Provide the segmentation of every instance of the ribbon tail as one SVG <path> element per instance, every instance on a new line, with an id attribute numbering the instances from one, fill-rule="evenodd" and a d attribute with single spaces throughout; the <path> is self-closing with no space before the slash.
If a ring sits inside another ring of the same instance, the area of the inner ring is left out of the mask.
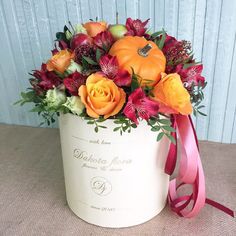
<path id="1" fill-rule="evenodd" d="M 220 210 L 233 217 L 235 217 L 234 211 L 227 207 L 217 202 L 210 199 L 206 198 L 206 203 Z"/>
<path id="2" fill-rule="evenodd" d="M 171 176 L 174 171 L 176 165 L 177 157 L 177 137 L 176 132 L 171 132 L 172 137 L 176 140 L 176 144 L 175 144 L 171 142 L 169 150 L 166 161 L 165 168 L 165 173 Z M 172 118 L 172 126 L 175 130 L 176 128 L 176 121 L 174 115 Z"/>
<path id="3" fill-rule="evenodd" d="M 179 172 L 177 178 L 170 181 L 168 197 L 169 202 L 171 209 L 179 215 L 188 218 L 196 216 L 200 211 L 204 207 L 205 203 L 209 204 L 217 208 L 234 217 L 234 212 L 230 209 L 210 199 L 206 198 L 205 193 L 205 179 L 202 165 L 200 157 L 197 136 L 190 116 L 174 115 L 173 119 L 172 126 L 176 128 L 178 133 L 181 145 L 181 155 Z M 165 168 L 165 172 L 168 174 L 172 174 L 176 163 L 177 154 L 177 150 L 172 144 L 169 151 Z M 178 192 L 179 188 L 186 185 L 192 186 L 192 193 L 187 195 L 181 196 Z"/>
<path id="4" fill-rule="evenodd" d="M 172 209 L 174 211 L 181 216 L 189 218 L 197 215 L 205 204 L 205 180 L 202 167 L 197 145 L 196 146 L 194 130 L 193 132 L 191 121 L 188 116 L 179 115 L 175 115 L 176 125 L 181 145 L 181 154 L 180 167 L 179 172 L 177 178 L 171 181 L 169 191 L 169 202 Z M 192 194 L 181 196 L 178 193 L 178 189 L 182 186 L 187 184 L 192 186 Z M 190 211 L 188 206 L 191 202 L 192 204 Z"/>

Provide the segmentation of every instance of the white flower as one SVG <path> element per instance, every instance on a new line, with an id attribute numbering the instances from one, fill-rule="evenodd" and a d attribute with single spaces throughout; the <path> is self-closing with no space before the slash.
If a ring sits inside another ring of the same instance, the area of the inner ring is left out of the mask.
<path id="1" fill-rule="evenodd" d="M 75 71 L 80 72 L 82 71 L 82 66 L 77 63 L 73 60 L 71 60 L 71 62 L 69 66 L 66 71 L 67 71 L 68 74 L 71 74 L 75 72 Z"/>
<path id="2" fill-rule="evenodd" d="M 77 96 L 70 96 L 72 97 L 67 97 L 67 99 L 66 103 L 63 104 L 63 106 L 67 107 L 72 113 L 76 115 L 80 115 L 83 111 L 84 110 L 84 106 L 82 102 L 81 103 L 81 99 Z"/>
<path id="3" fill-rule="evenodd" d="M 60 90 L 56 88 L 52 89 L 51 89 L 47 91 L 45 101 L 47 105 L 48 108 L 51 108 L 56 109 L 66 101 L 66 97 L 65 92 Z"/>

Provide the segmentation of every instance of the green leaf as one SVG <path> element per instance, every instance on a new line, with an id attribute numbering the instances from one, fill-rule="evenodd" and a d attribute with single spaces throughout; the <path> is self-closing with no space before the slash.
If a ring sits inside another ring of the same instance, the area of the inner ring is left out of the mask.
<path id="1" fill-rule="evenodd" d="M 137 125 L 133 123 L 134 124 L 131 124 L 132 129 L 133 128 L 137 128 Z"/>
<path id="2" fill-rule="evenodd" d="M 159 133 L 156 139 L 157 142 L 161 140 L 165 133 L 164 132 L 160 132 L 162 133 Z"/>
<path id="3" fill-rule="evenodd" d="M 159 36 L 163 33 L 163 30 L 155 32 L 154 33 L 150 35 L 152 36 L 150 37 L 155 38 Z"/>
<path id="4" fill-rule="evenodd" d="M 138 78 L 133 69 L 134 68 L 130 68 L 132 69 L 132 74 L 131 87 L 131 91 L 133 91 L 138 88 L 140 87 L 138 80 Z"/>
<path id="5" fill-rule="evenodd" d="M 160 126 L 154 126 L 156 127 L 153 127 L 152 126 L 151 131 L 156 132 L 160 130 Z"/>
<path id="6" fill-rule="evenodd" d="M 32 112 L 40 112 L 44 110 L 43 108 L 39 106 L 35 106 L 34 108 L 29 111 Z"/>
<path id="7" fill-rule="evenodd" d="M 170 132 L 176 132 L 176 131 L 173 127 L 169 126 L 162 126 L 163 129 Z"/>
<path id="8" fill-rule="evenodd" d="M 101 53 L 100 49 L 97 49 L 96 52 L 96 59 L 99 64 L 100 56 L 101 58 Z"/>
<path id="9" fill-rule="evenodd" d="M 198 111 L 199 114 L 203 116 L 207 116 L 208 115 L 202 112 Z"/>
<path id="10" fill-rule="evenodd" d="M 158 122 L 162 124 L 169 125 L 171 125 L 171 121 L 167 119 L 158 119 Z"/>
<path id="11" fill-rule="evenodd" d="M 121 127 L 117 127 L 113 129 L 114 132 L 118 131 Z"/>
<path id="12" fill-rule="evenodd" d="M 57 32 L 56 35 L 56 37 L 58 41 L 62 40 L 66 42 L 67 42 L 66 36 L 64 32 Z"/>
<path id="13" fill-rule="evenodd" d="M 125 126 L 123 127 L 122 128 L 123 132 L 127 132 L 126 131 L 129 127 L 130 126 Z"/>
<path id="14" fill-rule="evenodd" d="M 96 133 L 98 132 L 98 128 L 97 125 L 94 129 Z"/>
<path id="15" fill-rule="evenodd" d="M 183 69 L 186 69 L 190 67 L 201 63 L 199 62 L 194 62 L 192 63 L 185 63 L 183 67 Z"/>
<path id="16" fill-rule="evenodd" d="M 22 102 L 22 100 L 19 100 L 14 103 L 12 104 L 15 105 L 16 105 Z"/>
<path id="17" fill-rule="evenodd" d="M 89 68 L 89 64 L 84 58 L 83 56 L 82 58 L 82 64 L 83 70 L 87 70 Z"/>
<path id="18" fill-rule="evenodd" d="M 125 122 L 121 120 L 115 120 L 114 123 L 117 124 L 123 124 Z"/>
<path id="19" fill-rule="evenodd" d="M 85 56 L 83 56 L 83 59 L 88 63 L 92 65 L 97 65 L 99 64 L 90 58 Z"/>
<path id="20" fill-rule="evenodd" d="M 163 31 L 161 39 L 159 43 L 158 44 L 159 49 L 163 50 L 161 49 L 163 48 L 165 41 L 166 37 L 166 33 L 163 28 Z"/>
<path id="21" fill-rule="evenodd" d="M 65 24 L 63 31 L 64 29 L 64 33 L 68 30 L 70 32 L 71 32 L 67 26 Z M 69 23 L 70 23 L 70 22 L 69 21 Z"/>
<path id="22" fill-rule="evenodd" d="M 101 125 L 97 126 L 100 128 L 104 128 L 104 129 L 108 127 L 104 126 L 99 126 Z"/>
<path id="23" fill-rule="evenodd" d="M 166 134 L 166 135 L 171 142 L 176 145 L 176 141 L 174 137 L 172 135 L 168 134 Z"/>
<path id="24" fill-rule="evenodd" d="M 156 124 L 156 119 L 150 118 L 148 122 L 151 126 Z"/>
<path id="25" fill-rule="evenodd" d="M 105 122 L 103 121 L 107 120 L 102 117 L 101 117 L 95 121 L 100 122 Z"/>
<path id="26" fill-rule="evenodd" d="M 94 124 L 94 121 L 88 121 L 87 124 Z"/>
<path id="27" fill-rule="evenodd" d="M 204 105 L 201 105 L 197 107 L 198 110 L 205 107 Z"/>

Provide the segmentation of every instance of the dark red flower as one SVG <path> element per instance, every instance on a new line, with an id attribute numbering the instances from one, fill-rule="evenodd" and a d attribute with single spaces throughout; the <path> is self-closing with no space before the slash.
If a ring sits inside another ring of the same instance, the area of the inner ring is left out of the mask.
<path id="1" fill-rule="evenodd" d="M 93 47 L 91 45 L 87 44 L 84 44 L 79 46 L 75 49 L 74 53 L 75 51 L 75 61 L 79 64 L 83 63 L 82 62 L 82 58 L 84 57 L 88 57 L 92 59 L 93 60 L 97 60 L 95 59 L 96 57 L 95 52 Z"/>
<path id="2" fill-rule="evenodd" d="M 93 38 L 93 43 L 98 47 L 104 50 L 104 51 L 108 52 L 112 45 L 115 41 L 115 40 L 112 35 L 109 31 L 103 31 L 101 32 L 94 37 Z"/>
<path id="3" fill-rule="evenodd" d="M 31 83 L 34 89 L 35 88 L 37 90 L 40 88 L 45 91 L 53 88 L 59 86 L 62 82 L 60 77 L 52 71 L 48 71 L 47 69 L 47 65 L 43 63 L 41 66 L 41 70 L 34 70 L 34 72 L 32 75 L 36 78 L 31 80 Z"/>
<path id="4" fill-rule="evenodd" d="M 66 88 L 67 90 L 68 88 L 69 93 L 74 96 L 78 96 L 78 90 L 80 86 L 85 84 L 86 80 L 86 77 L 80 73 L 76 71 L 76 72 L 73 73 L 64 79 L 63 82 Z"/>
<path id="5" fill-rule="evenodd" d="M 145 36 L 145 34 L 147 30 L 148 29 L 144 27 L 147 25 L 147 24 L 149 20 L 148 18 L 147 20 L 143 22 L 139 19 L 134 20 L 130 18 L 129 17 L 126 21 L 126 27 L 128 31 L 127 32 L 125 35 L 136 36 L 141 36 L 139 37 Z"/>
<path id="6" fill-rule="evenodd" d="M 188 66 L 190 67 L 184 68 L 185 67 L 181 64 L 176 67 L 176 71 L 180 76 L 182 81 L 185 85 L 186 88 L 189 89 L 191 88 L 192 84 L 197 85 L 200 83 L 203 85 L 205 81 L 205 78 L 202 76 L 201 75 L 203 69 L 203 65 L 202 64 L 198 65 Z"/>
<path id="7" fill-rule="evenodd" d="M 192 60 L 191 53 L 191 47 L 190 43 L 184 40 L 180 41 L 176 40 L 174 37 L 167 35 L 165 41 L 164 46 L 162 50 L 166 58 L 167 63 L 166 70 L 167 73 L 171 73 L 176 72 L 175 69 L 178 64 L 181 64 L 187 61 L 189 62 Z"/>
<path id="8" fill-rule="evenodd" d="M 131 120 L 136 124 L 138 125 L 138 121 L 137 118 L 139 117 L 143 119 L 147 120 L 152 116 L 153 116 L 157 115 L 159 108 L 158 104 L 147 97 L 142 89 L 143 88 L 138 88 L 129 96 L 128 101 L 125 107 L 123 112 L 127 118 L 128 117 Z"/>
<path id="9" fill-rule="evenodd" d="M 110 79 L 114 81 L 118 86 L 129 86 L 131 82 L 131 77 L 128 71 L 119 68 L 117 57 L 106 54 L 107 55 L 102 56 L 99 61 L 99 64 L 103 73 Z"/>

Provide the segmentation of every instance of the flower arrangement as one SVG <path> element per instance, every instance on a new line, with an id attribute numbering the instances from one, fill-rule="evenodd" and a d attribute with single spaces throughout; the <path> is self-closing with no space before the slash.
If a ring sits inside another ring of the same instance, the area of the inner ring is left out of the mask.
<path id="1" fill-rule="evenodd" d="M 73 26 L 70 22 L 70 27 L 64 26 L 64 31 L 56 33 L 55 47 L 52 51 L 52 56 L 47 62 L 42 64 L 41 69 L 32 71 L 29 91 L 21 93 L 22 98 L 17 103 L 24 104 L 32 101 L 36 106 L 31 110 L 42 116 L 48 125 L 55 120 L 55 115 L 61 113 L 71 113 L 83 117 L 90 124 L 95 124 L 96 133 L 101 128 L 108 128 L 100 123 L 111 117 L 117 126 L 113 131 L 129 132 L 138 126 L 140 119 L 146 120 L 152 131 L 158 132 L 157 141 L 166 135 L 172 142 L 176 141 L 170 133 L 176 131 L 171 125 L 170 118 L 172 114 L 190 115 L 192 112 L 204 115 L 200 110 L 204 106 L 200 105 L 204 97 L 202 91 L 206 85 L 205 79 L 201 74 L 204 67 L 194 59 L 190 43 L 184 40 L 179 41 L 162 30 L 151 34 L 147 29 L 148 20 L 144 21 L 128 18 L 125 25 L 119 24 L 109 25 L 103 21 L 93 21 Z"/>
<path id="2" fill-rule="evenodd" d="M 48 125 L 55 120 L 55 115 L 62 113 L 71 113 L 85 119 L 88 125 L 94 125 L 95 132 L 107 128 L 101 123 L 107 119 L 112 119 L 116 126 L 113 131 L 124 132 L 130 132 L 139 125 L 140 120 L 145 120 L 152 131 L 157 133 L 157 142 L 165 135 L 171 142 L 165 165 L 165 173 L 171 175 L 175 168 L 177 156 L 176 129 L 181 142 L 182 158 L 177 177 L 170 181 L 168 199 L 172 210 L 181 216 L 190 218 L 198 214 L 202 207 L 207 203 L 234 217 L 234 211 L 210 199 L 205 197 L 205 179 L 199 153 L 197 138 L 190 115 L 199 113 L 205 115 L 201 110 L 204 106 L 200 104 L 204 98 L 203 90 L 206 85 L 205 79 L 201 74 L 204 66 L 195 60 L 190 43 L 184 40 L 179 41 L 166 33 L 165 29 L 152 33 L 147 29 L 148 20 L 143 22 L 139 19 L 134 20 L 128 17 L 125 25 L 119 24 L 109 25 L 103 21 L 93 21 L 73 26 L 69 21 L 70 27 L 64 26 L 63 32 L 56 33 L 55 47 L 52 51 L 52 57 L 45 63 L 41 64 L 41 69 L 32 71 L 30 81 L 31 86 L 27 92 L 22 92 L 20 100 L 16 103 L 22 105 L 32 101 L 36 106 L 31 110 L 42 116 Z M 192 184 L 192 193 L 182 196 L 176 192 L 179 188 L 187 184 Z M 191 202 L 193 207 L 188 207 Z"/>

